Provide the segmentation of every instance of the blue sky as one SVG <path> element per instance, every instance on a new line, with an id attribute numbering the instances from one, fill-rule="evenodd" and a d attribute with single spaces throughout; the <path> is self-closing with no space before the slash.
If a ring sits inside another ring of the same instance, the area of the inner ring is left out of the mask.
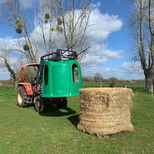
<path id="1" fill-rule="evenodd" d="M 128 22 L 130 15 L 132 4 L 123 0 L 100 0 L 102 1 L 97 0 L 94 4 L 95 5 L 92 14 L 91 21 L 94 21 L 93 17 L 97 16 L 98 21 L 95 21 L 97 24 L 95 28 L 101 30 L 101 25 L 104 30 L 99 34 L 99 31 L 95 33 L 95 29 L 93 28 L 90 29 L 90 34 L 87 34 L 94 40 L 98 38 L 98 40 L 94 42 L 94 46 L 93 47 L 85 59 L 85 66 L 83 63 L 83 72 L 84 76 L 92 76 L 98 72 L 102 74 L 104 78 L 108 78 L 114 76 L 120 79 L 143 79 L 143 75 L 141 70 L 136 68 L 132 68 L 132 65 L 135 66 L 140 67 L 140 64 L 137 62 L 132 64 L 130 58 L 131 58 L 131 42 L 129 38 L 128 27 Z M 15 39 L 18 36 L 14 32 L 14 30 L 9 28 L 8 26 L 0 25 L 0 38 L 3 42 L 7 38 Z M 34 4 L 35 0 L 22 0 L 23 6 L 24 11 L 30 13 L 31 8 Z M 9 76 L 1 61 L 0 66 L 1 66 L 0 71 L 0 79 L 9 79 Z M 102 33 L 109 32 L 106 36 Z M 98 51 L 95 51 L 96 47 L 98 48 Z M 93 59 L 88 58 L 93 56 Z M 16 60 L 14 57 L 14 64 Z M 2 1 L 0 0 L 0 6 Z M 5 71 L 5 76 L 3 72 L 3 71 Z M 98 37 L 94 34 L 99 35 Z M 101 51 L 99 54 L 99 49 Z M 3 52 L 1 50 L 0 54 Z M 98 56 L 98 61 L 97 59 Z M 102 63 L 101 61 L 102 58 Z"/>
<path id="2" fill-rule="evenodd" d="M 122 49 L 124 51 L 123 55 L 124 54 L 123 58 L 119 61 L 116 60 L 111 63 L 109 62 L 105 65 L 112 67 L 118 68 L 123 62 L 130 61 L 130 54 L 131 46 L 129 38 L 128 29 L 128 21 L 130 17 L 130 13 L 132 5 L 132 4 L 127 1 L 128 2 L 121 0 L 113 0 L 115 1 L 109 0 L 103 0 L 101 3 L 101 12 L 103 13 L 107 13 L 111 14 L 118 15 L 121 20 L 122 20 L 123 24 L 122 28 L 118 31 L 113 33 L 112 32 L 109 38 L 108 38 L 106 42 L 107 42 L 108 46 L 114 50 Z M 116 66 L 115 64 L 116 62 Z"/>

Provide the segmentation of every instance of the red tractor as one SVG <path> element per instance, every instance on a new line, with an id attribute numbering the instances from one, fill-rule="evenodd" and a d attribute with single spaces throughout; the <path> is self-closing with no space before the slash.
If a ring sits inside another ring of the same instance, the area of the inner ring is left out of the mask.
<path id="1" fill-rule="evenodd" d="M 39 92 L 39 86 L 36 85 L 36 78 L 40 65 L 39 63 L 31 63 L 33 64 L 29 64 L 23 65 L 21 67 L 21 79 L 18 83 L 18 87 L 17 100 L 17 105 L 20 107 L 26 107 L 30 104 L 32 104 L 37 93 L 38 90 Z"/>
<path id="2" fill-rule="evenodd" d="M 42 112 L 45 108 L 47 102 L 51 103 L 51 102 L 55 104 L 60 108 L 66 108 L 67 106 L 67 98 L 65 97 L 74 96 L 79 96 L 79 90 L 82 86 L 82 82 L 81 71 L 80 66 L 76 59 L 77 59 L 78 54 L 74 51 L 67 50 L 57 49 L 57 51 L 49 54 L 47 54 L 41 57 L 40 62 L 41 63 L 35 63 L 23 65 L 21 67 L 21 79 L 18 83 L 17 102 L 17 106 L 22 107 L 26 107 L 30 104 L 34 104 L 34 107 L 37 112 Z"/>

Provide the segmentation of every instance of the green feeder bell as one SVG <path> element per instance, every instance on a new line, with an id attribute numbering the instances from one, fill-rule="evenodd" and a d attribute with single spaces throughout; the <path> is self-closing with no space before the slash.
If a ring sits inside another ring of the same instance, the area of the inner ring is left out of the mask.
<path id="1" fill-rule="evenodd" d="M 46 98 L 53 97 L 64 97 L 75 96 L 79 96 L 79 89 L 82 88 L 82 82 L 81 69 L 79 64 L 77 60 L 68 60 L 52 61 L 48 60 L 44 62 L 43 72 L 42 83 L 42 97 Z"/>

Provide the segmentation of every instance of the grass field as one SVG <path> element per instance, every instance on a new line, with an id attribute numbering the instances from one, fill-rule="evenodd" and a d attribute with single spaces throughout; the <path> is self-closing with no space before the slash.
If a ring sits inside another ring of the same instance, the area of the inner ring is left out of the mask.
<path id="1" fill-rule="evenodd" d="M 132 122 L 135 128 L 134 132 L 129 132 L 122 134 L 109 137 L 101 137 L 91 136 L 78 131 L 76 128 L 78 122 L 79 108 L 79 97 L 75 97 L 69 98 L 69 102 L 67 111 L 63 110 L 59 110 L 52 109 L 44 114 L 40 115 L 34 111 L 33 107 L 23 108 L 18 108 L 16 105 L 16 93 L 13 87 L 3 86 L 0 87 L 0 154 L 6 154 L 8 153 L 13 154 L 18 153 L 23 154 L 27 153 L 36 154 L 47 154 L 45 153 L 54 154 L 61 154 L 65 153 L 69 154 L 85 154 L 83 153 L 91 154 L 104 153 L 111 154 L 109 153 L 126 154 L 150 154 L 154 153 L 154 101 L 150 94 L 143 92 L 143 84 L 137 83 L 139 84 L 127 84 L 127 86 L 132 88 L 135 94 L 133 107 L 132 110 Z M 85 87 L 89 87 L 99 86 L 99 84 L 89 83 L 91 84 L 84 84 Z"/>

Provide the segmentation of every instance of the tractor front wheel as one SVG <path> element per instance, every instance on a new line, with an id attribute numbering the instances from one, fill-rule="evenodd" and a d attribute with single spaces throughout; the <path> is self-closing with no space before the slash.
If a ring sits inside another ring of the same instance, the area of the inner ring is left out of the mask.
<path id="1" fill-rule="evenodd" d="M 36 96 L 34 99 L 34 108 L 36 112 L 40 113 L 44 111 L 45 106 L 43 100 L 40 96 Z"/>
<path id="2" fill-rule="evenodd" d="M 17 97 L 17 106 L 20 107 L 27 107 L 28 105 L 27 101 L 28 99 L 26 92 L 24 87 L 20 87 L 18 88 Z"/>

